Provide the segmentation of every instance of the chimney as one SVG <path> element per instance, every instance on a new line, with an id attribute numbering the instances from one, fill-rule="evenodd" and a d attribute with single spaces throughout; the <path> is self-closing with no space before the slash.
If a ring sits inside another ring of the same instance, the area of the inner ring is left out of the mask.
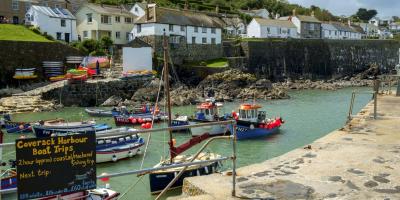
<path id="1" fill-rule="evenodd" d="M 189 8 L 188 0 L 186 0 L 184 6 L 184 10 L 188 10 Z"/>
<path id="2" fill-rule="evenodd" d="M 296 16 L 296 9 L 293 9 L 292 14 L 292 16 Z"/>
<path id="3" fill-rule="evenodd" d="M 275 19 L 279 19 L 280 18 L 280 14 L 278 13 L 276 13 L 275 18 Z"/>
<path id="4" fill-rule="evenodd" d="M 216 5 L 215 12 L 218 13 L 219 13 L 219 5 Z"/>
<path id="5" fill-rule="evenodd" d="M 312 18 L 313 17 L 315 17 L 315 12 L 313 10 L 311 13 Z"/>

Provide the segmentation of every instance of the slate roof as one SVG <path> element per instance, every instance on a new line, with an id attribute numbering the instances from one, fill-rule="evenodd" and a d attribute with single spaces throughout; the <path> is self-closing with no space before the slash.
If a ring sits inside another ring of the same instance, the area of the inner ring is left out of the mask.
<path id="1" fill-rule="evenodd" d="M 345 24 L 338 22 L 331 22 L 332 25 L 336 27 L 339 31 L 351 32 L 355 32 L 353 29 L 346 24 Z"/>
<path id="2" fill-rule="evenodd" d="M 296 28 L 296 27 L 291 21 L 279 20 L 268 19 L 258 18 L 254 18 L 255 21 L 261 25 L 268 26 L 275 26 L 291 28 Z"/>
<path id="3" fill-rule="evenodd" d="M 120 15 L 132 17 L 137 17 L 128 11 L 128 10 L 121 6 L 117 6 L 100 4 L 99 4 L 88 3 L 84 5 L 97 12 L 97 13 L 113 15 Z"/>
<path id="4" fill-rule="evenodd" d="M 338 30 L 336 27 L 328 22 L 324 23 L 321 24 L 322 30 L 329 30 L 334 31 Z"/>
<path id="5" fill-rule="evenodd" d="M 320 21 L 316 18 L 312 16 L 300 15 L 296 15 L 297 18 L 301 21 L 306 22 L 321 23 L 321 21 Z"/>
<path id="6" fill-rule="evenodd" d="M 76 19 L 74 15 L 68 10 L 63 8 L 53 8 L 42 6 L 32 5 L 32 7 L 31 8 L 40 12 L 50 17 L 54 18 L 71 19 Z"/>
<path id="7" fill-rule="evenodd" d="M 136 37 L 136 38 L 124 45 L 124 47 L 140 48 L 143 47 L 152 47 L 152 46 L 140 39 Z"/>
<path id="8" fill-rule="evenodd" d="M 171 24 L 177 25 L 196 26 L 209 27 L 222 28 L 221 22 L 212 17 L 209 16 L 203 13 L 196 12 L 185 10 L 178 10 L 166 8 L 156 7 L 149 7 L 149 20 L 147 20 L 147 14 L 138 19 L 135 23 L 138 24 L 150 23 Z"/>

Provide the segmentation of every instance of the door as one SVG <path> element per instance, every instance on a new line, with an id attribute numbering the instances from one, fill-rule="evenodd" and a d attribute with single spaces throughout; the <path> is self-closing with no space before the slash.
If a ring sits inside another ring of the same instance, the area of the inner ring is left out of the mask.
<path id="1" fill-rule="evenodd" d="M 69 43 L 70 41 L 70 33 L 65 33 L 65 42 Z"/>
<path id="2" fill-rule="evenodd" d="M 13 24 L 18 24 L 19 23 L 19 19 L 18 16 L 13 16 Z"/>

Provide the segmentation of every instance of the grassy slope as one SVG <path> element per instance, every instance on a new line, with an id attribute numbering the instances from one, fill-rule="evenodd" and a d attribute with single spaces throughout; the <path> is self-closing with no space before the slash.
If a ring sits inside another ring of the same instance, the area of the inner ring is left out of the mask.
<path id="1" fill-rule="evenodd" d="M 0 40 L 4 40 L 21 41 L 25 41 L 44 42 L 51 42 L 51 41 L 40 35 L 35 33 L 27 28 L 21 25 L 1 24 L 0 25 Z"/>

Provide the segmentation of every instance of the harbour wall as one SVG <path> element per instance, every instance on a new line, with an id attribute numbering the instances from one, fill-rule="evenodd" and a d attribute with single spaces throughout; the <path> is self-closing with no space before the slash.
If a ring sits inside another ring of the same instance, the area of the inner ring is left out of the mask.
<path id="1" fill-rule="evenodd" d="M 65 106 L 78 106 L 87 107 L 98 106 L 112 96 L 117 96 L 123 99 L 130 99 L 136 90 L 143 87 L 150 82 L 150 78 L 139 78 L 135 79 L 126 80 L 116 79 L 92 80 L 82 83 L 69 84 L 65 81 L 63 86 L 59 87 L 46 91 L 41 94 L 43 100 L 47 100 L 56 102 L 57 104 L 60 103 Z"/>
<path id="2" fill-rule="evenodd" d="M 232 57 L 230 65 L 236 67 L 255 73 L 253 74 L 275 80 L 290 77 L 295 79 L 300 78 L 319 79 L 332 78 L 352 75 L 367 69 L 374 64 L 380 67 L 381 72 L 388 72 L 393 69 L 398 62 L 398 50 L 400 47 L 400 42 L 392 40 L 330 40 L 308 39 L 289 39 L 287 40 L 275 39 L 264 40 L 244 41 L 239 44 L 233 42 L 224 44 L 224 54 L 228 57 Z"/>
<path id="3" fill-rule="evenodd" d="M 34 81 L 42 80 L 43 78 L 42 61 L 65 61 L 66 56 L 78 56 L 83 55 L 78 50 L 67 45 L 57 42 L 37 42 L 15 41 L 0 41 L 0 89 L 8 85 L 19 85 L 18 81 L 12 78 L 15 72 L 15 68 L 37 68 L 36 73 L 40 78 Z M 20 82 L 21 84 L 31 82 L 29 81 L 25 80 Z"/>

